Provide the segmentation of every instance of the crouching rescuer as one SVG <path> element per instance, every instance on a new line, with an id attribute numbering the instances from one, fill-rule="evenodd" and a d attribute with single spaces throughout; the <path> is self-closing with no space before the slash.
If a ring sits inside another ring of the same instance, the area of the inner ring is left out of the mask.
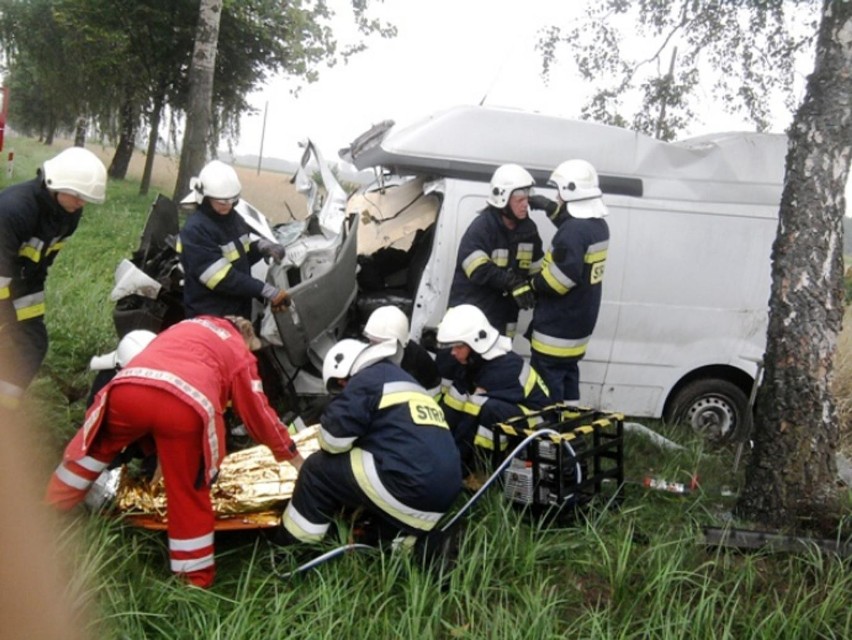
<path id="1" fill-rule="evenodd" d="M 167 501 L 168 541 L 171 570 L 196 587 L 209 587 L 214 581 L 214 517 L 209 488 L 226 453 L 223 411 L 230 401 L 254 439 L 269 447 L 277 461 L 288 461 L 299 469 L 303 460 L 286 429 L 268 403 L 258 375 L 256 361 L 251 351 L 261 346 L 249 323 L 245 318 L 202 316 L 177 323 L 162 333 L 118 372 L 100 392 L 86 414 L 85 422 L 66 449 L 63 460 L 52 475 L 45 499 L 60 510 L 67 510 L 82 502 L 95 479 L 127 445 L 147 436 L 154 438 L 164 480 Z"/>
<path id="2" fill-rule="evenodd" d="M 307 458 L 298 476 L 292 498 L 283 515 L 280 542 L 318 542 L 325 536 L 335 515 L 343 508 L 362 508 L 380 520 L 379 526 L 389 533 L 421 534 L 432 530 L 460 493 L 461 479 L 459 455 L 441 410 L 422 386 L 389 359 L 397 350 L 395 339 L 371 345 L 347 338 L 333 346 L 324 358 L 323 377 L 327 389 L 335 394 L 320 418 L 320 450 Z"/>

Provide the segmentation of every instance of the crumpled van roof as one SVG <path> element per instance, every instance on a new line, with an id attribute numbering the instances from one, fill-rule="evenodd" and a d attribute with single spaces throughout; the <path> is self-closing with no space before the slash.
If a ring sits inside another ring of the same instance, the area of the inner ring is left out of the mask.
<path id="1" fill-rule="evenodd" d="M 706 199 L 744 203 L 778 202 L 780 186 L 783 182 L 787 138 L 782 134 L 746 133 L 727 132 L 702 136 L 673 143 L 664 142 L 630 130 L 581 120 L 574 120 L 511 109 L 480 106 L 463 106 L 444 110 L 405 126 L 385 121 L 360 136 L 340 154 L 360 169 L 381 166 L 399 174 L 425 174 L 487 181 L 496 167 L 509 162 L 522 164 L 543 186 L 556 164 L 571 158 L 581 158 L 593 163 L 601 177 L 601 188 L 607 193 L 674 199 Z"/>

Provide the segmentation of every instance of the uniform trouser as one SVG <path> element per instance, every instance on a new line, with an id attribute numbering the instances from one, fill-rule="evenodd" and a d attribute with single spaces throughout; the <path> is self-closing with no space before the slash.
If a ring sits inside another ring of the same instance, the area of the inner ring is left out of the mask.
<path id="1" fill-rule="evenodd" d="M 162 470 L 167 498 L 167 529 L 171 570 L 195 586 L 209 587 L 215 576 L 214 555 L 214 518 L 208 485 L 196 482 L 202 477 L 204 424 L 199 414 L 191 407 L 169 392 L 153 387 L 125 383 L 114 386 L 109 392 L 107 414 L 85 458 L 74 461 L 63 461 L 53 474 L 47 490 L 47 501 L 60 509 L 67 510 L 83 501 L 93 481 L 127 445 L 147 435 L 153 436 Z"/>
<path id="2" fill-rule="evenodd" d="M 524 411 L 517 404 L 494 398 L 490 398 L 481 407 L 477 416 L 459 412 L 447 413 L 454 439 L 459 450 L 464 474 L 468 473 L 474 469 L 477 446 L 492 450 L 494 445 L 492 426 L 516 416 L 523 415 Z"/>
<path id="3" fill-rule="evenodd" d="M 353 471 L 350 453 L 334 454 L 318 451 L 307 458 L 300 469 L 293 495 L 283 515 L 282 524 L 289 534 L 301 542 L 319 542 L 326 534 L 335 515 L 343 508 L 363 508 L 383 521 L 385 530 L 403 531 L 416 534 L 419 530 L 410 527 L 384 511 L 371 501 L 358 484 Z"/>
<path id="4" fill-rule="evenodd" d="M 560 358 L 546 355 L 533 350 L 531 354 L 530 364 L 544 381 L 549 390 L 549 399 L 554 403 L 565 401 L 570 402 L 578 402 L 580 398 L 579 389 L 579 358 Z"/>
<path id="5" fill-rule="evenodd" d="M 0 363 L 2 363 L 2 378 L 0 378 L 0 405 L 12 408 L 17 406 L 23 394 L 36 375 L 45 357 L 48 347 L 48 336 L 43 315 L 22 321 L 14 321 L 0 329 Z"/>

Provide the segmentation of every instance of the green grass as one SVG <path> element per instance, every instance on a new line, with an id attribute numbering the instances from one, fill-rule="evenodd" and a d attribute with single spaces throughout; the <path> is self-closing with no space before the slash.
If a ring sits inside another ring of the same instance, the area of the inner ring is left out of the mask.
<path id="1" fill-rule="evenodd" d="M 217 534 L 217 582 L 210 591 L 185 587 L 169 574 L 165 534 L 137 529 L 115 520 L 80 513 L 65 520 L 65 529 L 56 532 L 57 557 L 71 559 L 75 572 L 67 590 L 73 601 L 91 612 L 90 636 L 100 638 L 236 639 L 461 638 L 602 638 L 637 639 L 852 638 L 852 577 L 847 560 L 820 554 L 744 553 L 705 547 L 699 542 L 702 525 L 722 526 L 729 521 L 732 498 L 721 495 L 724 487 L 737 488 L 732 449 L 710 449 L 694 436 L 671 427 L 648 424 L 685 446 L 681 451 L 662 450 L 638 435 L 626 438 L 628 484 L 620 507 L 601 501 L 575 520 L 545 522 L 508 505 L 495 488 L 469 513 L 458 566 L 444 581 L 403 553 L 358 552 L 333 560 L 311 573 L 284 580 L 275 574 L 291 566 L 285 559 L 273 564 L 266 539 L 258 533 Z M 153 196 L 138 197 L 136 183 L 109 182 L 107 205 L 87 208 L 81 226 L 57 259 L 48 282 L 48 327 L 52 342 L 44 368 L 32 388 L 25 406 L 52 465 L 81 420 L 91 373 L 86 370 L 90 356 L 113 348 L 112 304 L 109 299 L 115 265 L 135 248 Z M 16 181 L 28 178 L 43 160 L 56 152 L 32 141 L 16 139 Z M 697 474 L 702 488 L 682 497 L 644 489 L 640 480 L 650 474 L 686 483 Z"/>

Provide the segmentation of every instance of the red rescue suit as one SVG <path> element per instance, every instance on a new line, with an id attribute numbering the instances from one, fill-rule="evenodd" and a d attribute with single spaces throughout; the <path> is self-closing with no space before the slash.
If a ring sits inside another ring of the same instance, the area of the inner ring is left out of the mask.
<path id="1" fill-rule="evenodd" d="M 236 327 L 225 318 L 202 316 L 176 324 L 158 336 L 99 392 L 86 415 L 85 422 L 66 449 L 63 460 L 54 473 L 47 490 L 47 501 L 63 511 L 82 502 L 92 483 L 124 447 L 145 436 L 153 435 L 164 478 L 168 508 L 168 541 L 172 570 L 197 586 L 208 587 L 214 578 L 213 538 L 214 516 L 208 490 L 226 453 L 223 411 L 230 401 L 252 437 L 270 448 L 277 461 L 290 460 L 299 452 L 264 394 L 254 358 Z"/>

